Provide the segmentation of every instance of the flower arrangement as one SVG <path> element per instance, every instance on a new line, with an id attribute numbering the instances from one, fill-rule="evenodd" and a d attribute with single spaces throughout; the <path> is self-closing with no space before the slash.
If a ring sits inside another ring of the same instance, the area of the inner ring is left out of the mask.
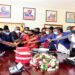
<path id="1" fill-rule="evenodd" d="M 55 70 L 58 68 L 59 63 L 56 57 L 52 55 L 50 55 L 46 53 L 37 53 L 39 54 L 35 54 L 30 62 L 30 65 L 36 68 L 37 67 L 41 69 L 42 70 L 48 71 Z"/>

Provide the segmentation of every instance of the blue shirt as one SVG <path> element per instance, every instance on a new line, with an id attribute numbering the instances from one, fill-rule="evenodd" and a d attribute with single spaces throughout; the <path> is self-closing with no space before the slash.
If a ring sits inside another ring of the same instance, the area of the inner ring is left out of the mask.
<path id="1" fill-rule="evenodd" d="M 58 45 L 59 43 L 66 47 L 68 50 L 70 47 L 70 42 L 67 37 L 66 39 L 62 39 L 58 41 L 59 40 L 54 41 L 56 44 L 57 49 L 58 47 Z M 63 37 L 69 34 L 70 33 L 63 32 L 62 34 L 62 38 Z M 57 37 L 59 35 L 54 36 L 56 37 L 53 36 L 52 35 L 52 39 L 58 38 Z"/>
<path id="2" fill-rule="evenodd" d="M 55 34 L 49 34 L 51 35 L 47 35 L 45 36 L 40 38 L 39 41 L 39 42 L 43 43 L 41 42 L 46 42 L 48 38 L 49 39 L 52 39 L 53 35 L 55 38 Z"/>
<path id="3" fill-rule="evenodd" d="M 67 37 L 66 39 L 63 39 L 58 41 L 56 40 L 52 42 L 57 45 L 56 46 L 58 49 L 58 45 L 59 43 L 66 47 L 68 50 L 70 47 L 70 42 Z M 49 39 L 56 39 L 58 35 L 53 34 L 49 34 L 51 35 L 48 35 L 44 37 L 40 38 L 39 42 L 46 42 L 48 38 Z M 68 35 L 70 33 L 64 32 L 62 33 L 62 37 Z"/>

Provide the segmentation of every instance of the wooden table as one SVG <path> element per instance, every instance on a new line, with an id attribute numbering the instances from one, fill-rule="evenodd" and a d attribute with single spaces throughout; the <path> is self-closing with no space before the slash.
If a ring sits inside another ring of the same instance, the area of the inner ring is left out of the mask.
<path id="1" fill-rule="evenodd" d="M 53 72 L 48 72 L 42 73 L 41 71 L 32 69 L 29 69 L 27 73 L 27 71 L 23 71 L 22 74 L 23 75 L 75 75 L 75 66 L 72 66 L 65 63 L 60 63 L 59 68 L 59 69 Z M 15 54 L 14 56 L 14 52 L 6 52 L 5 56 L 1 57 L 0 58 L 0 75 L 10 75 L 8 69 L 12 62 L 13 63 L 15 61 L 14 58 Z M 28 72 L 29 72 L 29 73 L 28 74 Z"/>

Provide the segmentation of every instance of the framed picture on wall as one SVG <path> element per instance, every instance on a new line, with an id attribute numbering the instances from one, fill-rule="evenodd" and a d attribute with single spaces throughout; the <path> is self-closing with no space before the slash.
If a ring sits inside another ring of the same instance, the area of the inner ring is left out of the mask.
<path id="1" fill-rule="evenodd" d="M 0 4 L 0 18 L 11 18 L 11 5 L 8 5 Z"/>
<path id="2" fill-rule="evenodd" d="M 75 12 L 66 12 L 66 22 L 69 23 L 75 23 Z"/>
<path id="3" fill-rule="evenodd" d="M 57 11 L 47 10 L 46 11 L 46 22 L 57 22 Z"/>
<path id="4" fill-rule="evenodd" d="M 36 16 L 36 9 L 34 8 L 30 8 L 24 7 L 23 10 L 23 19 L 26 20 L 35 20 Z"/>
<path id="5" fill-rule="evenodd" d="M 63 28 L 63 25 L 57 24 L 44 24 L 45 29 L 46 28 L 53 27 L 55 28 L 58 27 Z"/>

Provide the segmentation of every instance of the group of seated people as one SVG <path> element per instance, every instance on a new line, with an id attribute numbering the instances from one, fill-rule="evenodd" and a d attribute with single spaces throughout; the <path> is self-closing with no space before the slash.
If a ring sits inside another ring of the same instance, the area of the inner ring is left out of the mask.
<path id="1" fill-rule="evenodd" d="M 63 45 L 65 47 L 70 50 L 70 56 L 73 57 L 75 56 L 75 26 L 71 27 L 72 28 L 68 30 L 70 31 L 67 30 L 67 32 L 63 32 L 63 29 L 59 27 L 54 28 L 54 27 L 45 28 L 45 27 L 40 30 L 40 28 L 36 28 L 32 30 L 28 27 L 25 27 L 23 32 L 22 30 L 21 32 L 20 27 L 16 27 L 11 33 L 9 29 L 9 28 L 6 24 L 4 27 L 5 28 L 0 28 L 0 52 L 1 50 L 0 54 L 1 54 L 5 51 L 9 50 L 11 51 L 16 49 L 16 47 L 29 47 L 30 49 L 31 50 L 35 48 L 49 48 L 51 50 L 56 51 L 58 49 L 58 45 L 59 43 Z"/>

